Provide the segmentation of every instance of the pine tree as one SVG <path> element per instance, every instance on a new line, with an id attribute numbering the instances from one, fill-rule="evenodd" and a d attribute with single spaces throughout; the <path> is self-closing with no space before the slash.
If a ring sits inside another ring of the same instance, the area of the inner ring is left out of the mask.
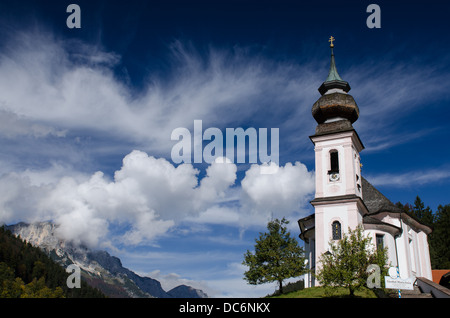
<path id="1" fill-rule="evenodd" d="M 428 226 L 432 226 L 433 224 L 433 216 L 432 211 L 428 205 L 425 209 L 425 205 L 424 202 L 419 198 L 421 197 L 417 196 L 414 202 L 414 206 L 413 206 L 411 211 L 414 216 L 422 223 Z"/>
<path id="2" fill-rule="evenodd" d="M 268 232 L 264 233 L 260 233 L 259 239 L 255 239 L 255 252 L 254 254 L 248 250 L 245 254 L 243 264 L 249 267 L 249 270 L 244 273 L 244 279 L 250 284 L 254 285 L 267 283 L 277 281 L 279 286 L 279 292 L 283 294 L 283 281 L 292 277 L 297 277 L 301 275 L 305 272 L 304 265 L 304 254 L 303 250 L 295 239 L 291 237 L 285 225 L 289 223 L 284 217 L 281 221 L 277 219 L 269 222 L 267 226 Z"/>
<path id="3" fill-rule="evenodd" d="M 431 245 L 433 253 L 432 257 L 432 265 L 434 269 L 446 269 L 450 268 L 450 204 L 444 205 L 446 206 L 439 205 L 437 210 L 436 215 L 434 226 L 434 230 L 432 236 Z"/>

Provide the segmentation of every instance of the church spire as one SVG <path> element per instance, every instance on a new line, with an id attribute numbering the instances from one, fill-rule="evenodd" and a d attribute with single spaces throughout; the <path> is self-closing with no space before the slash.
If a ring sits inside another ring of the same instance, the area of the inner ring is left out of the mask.
<path id="1" fill-rule="evenodd" d="M 316 129 L 316 133 L 322 133 L 337 129 L 338 123 L 339 120 L 339 129 L 343 129 L 344 126 L 350 128 L 352 123 L 353 123 L 359 118 L 359 109 L 352 96 L 348 94 L 350 89 L 350 85 L 340 77 L 337 71 L 334 55 L 334 37 L 330 37 L 331 59 L 329 73 L 327 78 L 318 89 L 322 96 L 314 104 L 312 110 L 312 114 L 318 123 L 319 124 Z M 329 123 L 334 123 L 334 124 L 327 125 Z"/>
<path id="2" fill-rule="evenodd" d="M 338 73 L 336 66 L 333 48 L 334 48 L 334 43 L 335 39 L 332 35 L 329 40 L 330 44 L 331 54 L 331 59 L 329 73 L 327 78 L 319 88 L 319 92 L 323 95 L 330 89 L 338 89 L 342 90 L 347 93 L 350 89 L 349 83 L 343 80 Z"/>
<path id="3" fill-rule="evenodd" d="M 331 60 L 329 73 L 327 78 L 325 82 L 328 82 L 336 80 L 343 81 L 341 77 L 339 76 L 335 63 L 335 59 L 333 50 L 334 46 L 333 42 L 335 39 L 332 35 L 329 40 L 330 44 L 331 54 Z"/>

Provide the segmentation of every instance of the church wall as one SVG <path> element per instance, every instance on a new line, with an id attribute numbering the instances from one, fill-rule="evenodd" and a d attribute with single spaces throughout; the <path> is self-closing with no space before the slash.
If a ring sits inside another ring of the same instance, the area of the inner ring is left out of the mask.
<path id="1" fill-rule="evenodd" d="M 388 250 L 388 257 L 387 264 L 390 266 L 397 266 L 398 264 L 396 252 L 395 239 L 391 234 L 387 233 L 385 235 L 385 243 Z"/>
<path id="2" fill-rule="evenodd" d="M 417 273 L 421 273 L 420 264 L 418 261 L 419 254 L 418 251 L 417 233 L 408 226 L 408 238 L 407 242 L 409 250 L 409 257 L 410 255 L 409 262 L 409 270 L 410 276 L 417 276 Z"/>
<path id="3" fill-rule="evenodd" d="M 376 242 L 376 235 L 379 234 L 384 236 L 383 239 L 383 243 L 385 248 L 387 248 L 387 257 L 388 255 L 387 265 L 392 266 L 397 266 L 397 260 L 396 253 L 395 240 L 393 236 L 391 234 L 384 231 L 371 229 L 373 230 L 365 230 L 364 233 L 365 235 L 370 237 L 371 239 L 371 243 L 375 249 L 377 247 Z"/>
<path id="4" fill-rule="evenodd" d="M 323 210 L 323 206 L 316 206 L 315 209 L 315 258 L 316 272 L 320 266 L 319 259 L 321 254 L 326 250 L 328 241 L 325 239 L 324 235 L 321 235 L 321 233 L 324 233 L 324 220 L 323 222 L 324 215 Z"/>
<path id="5" fill-rule="evenodd" d="M 427 239 L 427 235 L 423 232 L 419 232 L 418 235 L 418 240 L 420 259 L 419 257 L 421 269 L 421 276 L 426 278 L 430 280 L 432 280 L 431 262 L 429 252 L 429 247 Z"/>
<path id="6" fill-rule="evenodd" d="M 348 232 L 348 228 L 355 229 L 362 221 L 361 213 L 356 202 L 349 202 L 343 203 L 337 202 L 324 205 L 319 205 L 315 207 L 315 231 L 316 235 L 315 239 L 316 249 L 316 253 L 315 257 L 316 261 L 316 269 L 321 266 L 319 260 L 321 255 L 328 250 L 330 241 L 332 240 L 332 225 L 334 221 L 338 221 L 341 225 L 341 234 Z"/>
<path id="7" fill-rule="evenodd" d="M 410 257 L 408 240 L 407 235 L 404 234 L 407 233 L 407 225 L 403 224 L 402 223 L 402 228 L 403 232 L 401 236 L 397 237 L 396 241 L 397 247 L 397 251 L 399 262 L 399 268 L 400 276 L 405 277 L 409 277 L 410 275 Z"/>
<path id="8" fill-rule="evenodd" d="M 313 239 L 309 239 L 308 242 L 305 242 L 305 255 L 307 262 L 307 269 L 311 269 L 315 268 L 315 261 L 316 263 L 315 256 L 315 240 Z M 315 281 L 313 275 L 310 274 L 312 273 L 306 273 L 304 276 L 305 288 L 312 287 L 314 286 Z"/>
<path id="9" fill-rule="evenodd" d="M 399 255 L 402 259 L 400 263 L 402 269 L 405 275 L 412 276 L 426 277 L 427 278 L 432 277 L 428 243 L 427 236 L 424 232 L 419 230 L 417 231 L 413 228 L 405 221 L 400 221 L 400 219 L 386 212 L 379 214 L 383 222 L 391 224 L 403 228 L 403 233 L 397 240 L 397 247 Z"/>
<path id="10" fill-rule="evenodd" d="M 405 238 L 405 244 L 408 244 L 409 250 L 409 261 L 408 263 L 409 269 L 408 273 L 410 277 L 424 277 L 432 280 L 431 265 L 429 253 L 429 248 L 427 240 L 427 236 L 424 232 L 420 231 L 416 231 L 412 228 L 406 224 L 406 228 L 408 229 L 407 235 Z"/>
<path id="11" fill-rule="evenodd" d="M 316 162 L 316 170 L 318 166 L 321 169 L 316 171 L 316 198 L 322 197 L 344 195 L 345 193 L 345 187 L 343 183 L 343 178 L 341 177 L 339 181 L 331 183 L 328 178 L 328 171 L 330 168 L 330 150 L 337 150 L 339 155 L 339 162 L 344 162 L 343 148 L 341 145 L 337 145 L 335 140 L 334 142 L 329 142 L 325 145 L 321 143 L 321 148 L 317 147 Z M 346 167 L 342 164 L 339 166 L 341 175 L 345 175 Z"/>
<path id="12" fill-rule="evenodd" d="M 353 145 L 353 132 L 347 132 L 341 134 L 322 136 L 315 140 L 315 148 L 316 186 L 316 198 L 337 196 L 349 194 L 354 194 L 361 196 L 360 188 L 357 187 L 360 176 L 359 154 Z M 330 181 L 328 172 L 331 168 L 330 159 L 332 151 L 337 151 L 339 160 L 339 171 L 340 177 L 338 181 Z"/>

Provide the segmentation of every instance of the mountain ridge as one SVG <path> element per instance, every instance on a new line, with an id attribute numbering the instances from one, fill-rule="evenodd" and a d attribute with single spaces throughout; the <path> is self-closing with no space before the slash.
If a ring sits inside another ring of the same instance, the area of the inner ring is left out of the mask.
<path id="1" fill-rule="evenodd" d="M 109 297 L 132 298 L 207 298 L 208 296 L 201 290 L 196 289 L 190 286 L 180 285 L 166 292 L 162 287 L 159 281 L 150 277 L 140 276 L 127 268 L 123 267 L 121 260 L 118 257 L 112 256 L 106 251 L 102 250 L 92 250 L 84 246 L 77 246 L 67 241 L 61 240 L 54 234 L 57 227 L 54 223 L 47 221 L 28 224 L 23 222 L 7 226 L 7 228 L 15 235 L 46 252 L 49 256 L 64 267 L 74 264 L 80 267 L 83 279 L 90 285 L 99 289 Z"/>

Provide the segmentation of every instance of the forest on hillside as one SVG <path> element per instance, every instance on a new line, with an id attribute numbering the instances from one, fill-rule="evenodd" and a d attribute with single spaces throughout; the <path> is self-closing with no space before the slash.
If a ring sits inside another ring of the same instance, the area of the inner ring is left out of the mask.
<path id="1" fill-rule="evenodd" d="M 98 290 L 93 288 L 83 281 L 81 281 L 81 288 L 69 288 L 66 283 L 68 274 L 63 267 L 51 259 L 41 250 L 15 236 L 8 230 L 4 227 L 0 227 L 0 298 L 101 298 L 105 296 Z"/>

